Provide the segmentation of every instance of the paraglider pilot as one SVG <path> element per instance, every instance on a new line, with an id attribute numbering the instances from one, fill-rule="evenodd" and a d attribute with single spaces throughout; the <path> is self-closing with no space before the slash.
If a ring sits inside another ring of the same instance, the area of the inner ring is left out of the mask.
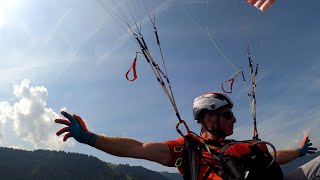
<path id="1" fill-rule="evenodd" d="M 193 111 L 194 119 L 202 126 L 201 135 L 199 136 L 193 133 L 188 133 L 183 137 L 163 142 L 141 142 L 137 140 L 129 138 L 98 135 L 88 130 L 84 122 L 80 116 L 72 115 L 63 111 L 60 113 L 67 119 L 55 119 L 55 123 L 66 125 L 56 133 L 58 136 L 65 133 L 63 140 L 64 141 L 71 137 L 80 143 L 87 144 L 95 148 L 115 156 L 143 159 L 149 160 L 170 167 L 177 167 L 185 179 L 193 179 L 191 180 L 209 179 L 217 180 L 226 179 L 320 179 L 320 156 L 306 164 L 287 174 L 283 174 L 279 165 L 287 163 L 292 161 L 307 154 L 315 153 L 317 149 L 313 147 L 308 136 L 303 139 L 299 148 L 288 150 L 280 150 L 268 153 L 267 143 L 260 141 L 241 141 L 227 140 L 226 137 L 232 135 L 234 131 L 234 125 L 237 121 L 232 111 L 234 103 L 225 93 L 211 92 L 195 98 L 193 105 Z"/>

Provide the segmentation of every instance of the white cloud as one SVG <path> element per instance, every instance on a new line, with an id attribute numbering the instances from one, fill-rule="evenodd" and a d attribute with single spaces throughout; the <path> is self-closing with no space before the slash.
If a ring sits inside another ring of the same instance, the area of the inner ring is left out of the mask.
<path id="1" fill-rule="evenodd" d="M 0 103 L 0 122 L 4 125 L 11 125 L 7 122 L 12 120 L 14 134 L 19 138 L 24 141 L 29 143 L 35 148 L 60 149 L 67 145 L 69 146 L 74 144 L 72 143 L 63 143 L 62 140 L 55 135 L 56 130 L 54 119 L 58 117 L 58 114 L 54 112 L 51 108 L 46 107 L 46 101 L 48 94 L 48 92 L 46 88 L 42 86 L 30 86 L 30 81 L 26 79 L 19 84 L 14 85 L 13 88 L 14 88 L 13 93 L 19 100 L 12 105 L 5 101 Z"/>
<path id="2" fill-rule="evenodd" d="M 5 102 L 0 102 L 0 123 L 2 124 L 6 124 L 8 117 L 10 117 L 12 113 L 12 109 L 10 104 L 8 102 L 4 101 Z"/>

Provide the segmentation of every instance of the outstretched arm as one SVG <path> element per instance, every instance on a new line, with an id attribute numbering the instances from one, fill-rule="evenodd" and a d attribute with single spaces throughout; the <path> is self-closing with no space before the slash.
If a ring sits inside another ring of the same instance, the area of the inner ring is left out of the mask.
<path id="1" fill-rule="evenodd" d="M 279 165 L 288 163 L 298 158 L 306 155 L 307 154 L 312 154 L 316 152 L 317 148 L 313 147 L 312 146 L 311 148 L 312 144 L 310 141 L 308 134 L 304 137 L 304 138 L 300 144 L 300 147 L 296 149 L 287 150 L 283 150 L 277 151 L 276 155 L 276 161 Z"/>
<path id="2" fill-rule="evenodd" d="M 298 158 L 299 156 L 298 149 L 291 149 L 289 150 L 280 150 L 276 152 L 276 160 L 277 164 L 281 165 L 284 164 L 288 163 Z"/>
<path id="3" fill-rule="evenodd" d="M 154 142 L 144 143 L 138 141 L 130 138 L 118 137 L 114 137 L 101 135 L 97 135 L 89 131 L 86 126 L 83 120 L 79 116 L 75 115 L 71 115 L 63 111 L 60 113 L 68 119 L 56 119 L 55 122 L 57 123 L 67 125 L 56 133 L 59 137 L 62 133 L 66 133 L 63 139 L 65 142 L 69 137 L 73 137 L 76 140 L 81 143 L 87 144 L 105 152 L 116 156 L 125 157 L 144 159 L 152 161 L 157 162 L 163 165 L 168 165 L 171 158 L 169 148 L 167 144 Z"/>
<path id="4" fill-rule="evenodd" d="M 153 142 L 143 143 L 133 139 L 121 137 L 112 137 L 108 136 L 98 135 L 98 137 L 97 141 L 95 145 L 95 148 L 99 149 L 109 154 L 122 157 L 128 157 L 135 158 L 144 159 L 152 161 L 157 162 L 163 165 L 168 165 L 169 162 L 171 157 L 170 158 L 170 153 L 168 145 L 164 143 Z"/>

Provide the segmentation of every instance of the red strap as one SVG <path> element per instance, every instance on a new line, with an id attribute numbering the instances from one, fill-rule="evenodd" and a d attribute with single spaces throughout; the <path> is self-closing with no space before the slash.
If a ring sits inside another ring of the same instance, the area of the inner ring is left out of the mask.
<path id="1" fill-rule="evenodd" d="M 137 79 L 136 68 L 137 54 L 136 55 L 133 61 L 132 65 L 128 71 L 126 73 L 126 79 L 131 82 Z M 131 70 L 133 70 L 133 78 L 131 79 L 129 79 L 128 75 Z"/>
<path id="2" fill-rule="evenodd" d="M 232 93 L 233 86 L 235 78 L 232 78 L 222 83 L 222 90 L 226 93 Z M 230 87 L 230 91 L 226 91 L 224 88 L 224 83 L 230 82 L 228 81 L 231 81 Z"/>
<path id="3" fill-rule="evenodd" d="M 237 77 L 240 73 L 242 71 L 239 71 L 235 76 L 226 81 L 222 83 L 222 90 L 226 93 L 232 93 L 233 87 L 234 82 Z M 231 82 L 230 87 L 230 91 L 226 91 L 224 88 L 224 84 L 229 82 L 230 82 Z"/>

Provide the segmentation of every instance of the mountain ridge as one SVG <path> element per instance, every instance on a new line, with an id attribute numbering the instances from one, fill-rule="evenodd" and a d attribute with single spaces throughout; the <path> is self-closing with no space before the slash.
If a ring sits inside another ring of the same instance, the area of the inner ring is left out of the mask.
<path id="1" fill-rule="evenodd" d="M 83 154 L 60 151 L 40 150 L 28 151 L 24 150 L 0 147 L 0 173 L 2 179 L 80 179 L 86 179 L 129 180 L 149 179 L 162 180 L 175 180 L 181 176 L 175 173 L 165 173 L 166 175 L 161 174 L 162 172 L 153 171 L 140 166 L 116 165 L 102 161 L 96 157 Z"/>
<path id="2" fill-rule="evenodd" d="M 116 165 L 111 163 L 102 161 L 96 157 L 84 154 L 70 152 L 43 150 L 40 149 L 32 151 L 2 147 L 0 147 L 0 172 L 2 179 L 82 179 L 86 179 L 129 180 L 149 179 L 156 180 L 183 180 L 182 176 L 178 173 L 160 172 L 150 170 L 141 166 L 132 166 L 125 164 Z M 306 163 L 320 155 L 320 151 L 314 154 L 308 155 L 281 166 L 284 173 L 290 172 L 291 171 Z"/>

